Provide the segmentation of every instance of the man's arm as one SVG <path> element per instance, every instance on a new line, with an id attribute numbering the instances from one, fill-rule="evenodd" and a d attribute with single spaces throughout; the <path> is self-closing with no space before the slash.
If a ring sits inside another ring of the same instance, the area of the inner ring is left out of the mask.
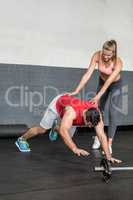
<path id="1" fill-rule="evenodd" d="M 96 136 L 97 135 L 102 146 L 103 150 L 105 153 L 107 159 L 110 160 L 111 160 L 111 154 L 110 153 L 108 144 L 106 135 L 104 131 L 104 124 L 102 118 L 103 117 L 99 117 L 101 118 L 99 123 L 98 124 L 95 128 L 96 132 Z"/>
<path id="2" fill-rule="evenodd" d="M 95 126 L 96 133 L 98 137 L 104 151 L 106 156 L 107 160 L 111 161 L 113 163 L 117 162 L 115 163 L 120 163 L 123 161 L 114 158 L 112 157 L 109 150 L 109 146 L 108 144 L 106 135 L 104 131 L 104 125 L 101 114 L 100 115 L 100 121 L 96 127 Z"/>
<path id="3" fill-rule="evenodd" d="M 86 156 L 90 154 L 86 151 L 82 149 L 79 149 L 70 136 L 69 131 L 69 130 L 72 126 L 73 121 L 75 117 L 75 112 L 71 107 L 66 110 L 64 115 L 61 121 L 60 129 L 59 132 L 61 136 L 65 143 L 69 148 L 71 150 L 77 155 L 79 156 L 81 155 Z"/>

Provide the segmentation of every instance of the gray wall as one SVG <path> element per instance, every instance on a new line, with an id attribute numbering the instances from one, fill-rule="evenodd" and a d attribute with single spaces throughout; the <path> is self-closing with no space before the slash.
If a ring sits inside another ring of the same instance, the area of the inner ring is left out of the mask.
<path id="1" fill-rule="evenodd" d="M 29 64 L 46 66 L 75 67 L 83 68 L 87 67 L 91 56 L 96 50 L 100 49 L 104 41 L 111 38 L 115 38 L 118 42 L 118 53 L 123 58 L 124 64 L 124 70 L 132 70 L 133 62 L 132 56 L 133 48 L 133 8 L 133 0 L 127 0 L 125 1 L 117 0 L 46 0 L 0 0 L 0 63 L 10 63 Z"/>
<path id="2" fill-rule="evenodd" d="M 4 64 L 0 64 L 0 89 L 1 93 L 0 98 L 0 112 L 1 110 L 0 119 L 0 124 L 4 125 L 9 124 L 24 124 L 30 127 L 30 126 L 39 124 L 39 123 L 48 104 L 56 95 L 61 93 L 65 91 L 72 91 L 76 86 L 85 70 L 77 68 L 67 68 L 55 67 L 22 65 Z M 123 82 L 123 91 L 122 108 L 120 105 L 119 112 L 119 125 L 133 125 L 133 108 L 132 103 L 133 93 L 133 89 L 132 85 L 133 81 L 133 72 L 122 72 Z M 91 98 L 94 94 L 96 90 L 98 79 L 98 73 L 96 70 L 89 83 L 79 96 L 85 99 Z M 108 124 L 107 115 L 106 117 L 105 123 Z"/>

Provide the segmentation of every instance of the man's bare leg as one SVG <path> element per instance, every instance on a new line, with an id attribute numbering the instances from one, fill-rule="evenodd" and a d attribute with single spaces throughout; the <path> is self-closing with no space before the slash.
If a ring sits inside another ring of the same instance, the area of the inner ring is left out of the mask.
<path id="1" fill-rule="evenodd" d="M 27 141 L 25 141 L 31 138 L 36 136 L 37 135 L 46 133 L 47 129 L 45 129 L 41 127 L 33 127 L 29 129 L 25 134 L 18 138 L 16 142 L 15 143 L 18 148 L 21 152 L 30 152 L 31 150 Z"/>
<path id="2" fill-rule="evenodd" d="M 25 134 L 21 136 L 21 138 L 27 140 L 40 134 L 42 134 L 46 133 L 47 129 L 45 129 L 41 127 L 33 127 L 29 129 Z"/>

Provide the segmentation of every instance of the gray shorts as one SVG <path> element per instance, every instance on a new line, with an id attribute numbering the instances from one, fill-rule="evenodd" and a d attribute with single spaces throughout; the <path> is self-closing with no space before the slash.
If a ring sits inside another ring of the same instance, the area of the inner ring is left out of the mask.
<path id="1" fill-rule="evenodd" d="M 49 105 L 45 112 L 43 117 L 40 123 L 40 126 L 44 128 L 44 129 L 48 129 L 52 128 L 54 121 L 60 118 L 59 114 L 57 112 L 56 107 L 56 103 L 59 97 L 63 95 L 59 95 L 55 97 Z"/>
<path id="2" fill-rule="evenodd" d="M 61 120 L 59 114 L 57 112 L 56 107 L 56 103 L 59 97 L 63 95 L 62 94 L 57 96 L 56 96 L 49 105 L 45 112 L 43 117 L 40 123 L 40 126 L 45 129 L 49 129 L 52 128 L 52 127 L 54 123 L 56 119 L 59 125 Z M 72 126 L 69 132 L 70 132 L 70 136 L 72 137 L 73 136 L 76 129 L 76 126 Z"/>

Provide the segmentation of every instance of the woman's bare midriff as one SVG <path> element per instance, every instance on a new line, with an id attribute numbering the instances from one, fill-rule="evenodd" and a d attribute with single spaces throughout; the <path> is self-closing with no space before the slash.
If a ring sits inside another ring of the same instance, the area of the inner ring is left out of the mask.
<path id="1" fill-rule="evenodd" d="M 109 77 L 111 75 L 106 75 L 102 73 L 100 73 L 100 78 L 104 81 L 106 81 Z M 120 74 L 119 74 L 113 82 L 115 82 L 119 80 L 120 78 Z"/>

